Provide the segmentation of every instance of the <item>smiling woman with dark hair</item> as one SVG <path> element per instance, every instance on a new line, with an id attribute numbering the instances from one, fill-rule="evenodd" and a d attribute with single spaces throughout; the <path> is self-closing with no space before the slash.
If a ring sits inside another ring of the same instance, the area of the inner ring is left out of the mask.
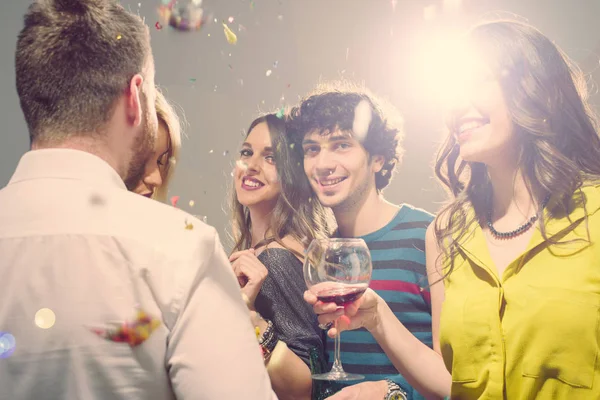
<path id="1" fill-rule="evenodd" d="M 310 201 L 308 182 L 305 175 L 289 165 L 294 160 L 285 133 L 285 122 L 272 113 L 253 120 L 240 150 L 234 173 L 234 188 L 232 199 L 234 248 L 230 259 L 250 310 L 256 312 L 254 321 L 260 333 L 264 358 L 275 391 L 280 399 L 309 399 L 311 395 L 311 382 L 309 364 L 310 351 L 315 350 L 323 357 L 323 334 L 311 309 L 301 298 L 306 287 L 302 267 L 305 247 L 315 238 L 326 236 L 326 213 L 318 201 Z M 283 196 L 283 186 L 291 196 Z"/>
<path id="2" fill-rule="evenodd" d="M 519 22 L 497 21 L 480 24 L 470 31 L 465 41 L 480 61 L 456 59 L 468 73 L 459 92 L 464 101 L 449 110 L 449 134 L 438 155 L 435 172 L 452 197 L 427 231 L 426 254 L 432 301 L 434 350 L 423 345 L 394 317 L 386 303 L 369 289 L 357 303 L 345 307 L 351 330 L 363 325 L 372 332 L 400 372 L 429 399 L 450 396 L 462 399 L 583 399 L 600 398 L 600 332 L 597 327 L 600 320 L 600 246 L 600 142 L 596 121 L 586 100 L 586 85 L 582 73 L 555 44 L 535 28 Z M 305 297 L 314 305 L 322 324 L 334 319 L 334 304 L 320 305 L 308 292 Z"/>

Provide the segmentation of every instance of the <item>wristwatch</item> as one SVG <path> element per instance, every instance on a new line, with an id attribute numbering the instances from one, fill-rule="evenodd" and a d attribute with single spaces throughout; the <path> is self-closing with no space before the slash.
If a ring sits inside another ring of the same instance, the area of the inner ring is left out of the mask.
<path id="1" fill-rule="evenodd" d="M 388 389 L 387 393 L 384 398 L 384 400 L 407 400 L 407 394 L 401 389 L 399 385 L 389 379 L 385 379 L 388 385 Z"/>

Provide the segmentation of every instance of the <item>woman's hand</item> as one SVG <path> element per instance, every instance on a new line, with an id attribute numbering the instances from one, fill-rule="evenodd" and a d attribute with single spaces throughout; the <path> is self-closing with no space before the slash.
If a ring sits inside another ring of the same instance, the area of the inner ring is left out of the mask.
<path id="1" fill-rule="evenodd" d="M 254 303 L 257 296 L 268 273 L 267 269 L 258 259 L 255 254 L 254 249 L 249 249 L 247 250 L 239 251 L 232 254 L 229 259 L 230 261 L 243 293 L 248 298 L 248 306 L 250 310 L 254 310 Z"/>
<path id="2" fill-rule="evenodd" d="M 352 330 L 363 327 L 371 331 L 375 329 L 379 323 L 378 304 L 382 300 L 372 289 L 367 289 L 363 295 L 357 300 L 343 307 L 338 306 L 334 303 L 324 303 L 318 300 L 316 296 L 310 291 L 306 291 L 304 294 L 305 301 L 312 305 L 315 313 L 319 315 L 318 319 L 320 324 L 328 324 L 339 318 L 337 326 L 339 331 Z M 328 336 L 332 338 L 336 336 L 337 332 L 333 326 L 328 332 Z"/>

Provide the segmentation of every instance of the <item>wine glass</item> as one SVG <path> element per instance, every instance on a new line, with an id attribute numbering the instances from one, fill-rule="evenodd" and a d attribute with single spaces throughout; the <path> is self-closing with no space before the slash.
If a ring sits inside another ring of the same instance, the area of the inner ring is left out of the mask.
<path id="1" fill-rule="evenodd" d="M 335 239 L 316 239 L 308 246 L 303 268 L 305 281 L 308 289 L 322 302 L 334 302 L 341 308 L 359 298 L 367 290 L 371 278 L 372 268 L 370 253 L 368 248 L 362 239 Z M 363 375 L 346 373 L 343 369 L 340 359 L 340 343 L 338 330 L 334 345 L 334 361 L 331 371 L 327 373 L 312 375 L 313 379 L 323 380 L 350 381 L 364 379 Z M 337 318 L 334 323 L 337 329 Z"/>

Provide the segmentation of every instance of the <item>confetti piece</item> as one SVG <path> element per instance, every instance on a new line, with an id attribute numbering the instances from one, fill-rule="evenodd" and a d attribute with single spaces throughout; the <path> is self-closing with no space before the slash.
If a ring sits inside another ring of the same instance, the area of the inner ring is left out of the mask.
<path id="1" fill-rule="evenodd" d="M 105 201 L 103 197 L 102 197 L 98 194 L 92 194 L 90 198 L 90 203 L 95 206 L 100 206 L 105 204 Z"/>
<path id="2" fill-rule="evenodd" d="M 212 154 L 214 151 L 212 148 L 209 152 L 209 154 Z"/>
<path id="3" fill-rule="evenodd" d="M 230 64 L 228 64 L 229 69 L 233 69 L 232 65 Z"/>
<path id="4" fill-rule="evenodd" d="M 228 19 L 228 21 L 229 23 L 233 23 L 234 19 L 234 17 L 230 16 Z"/>
<path id="5" fill-rule="evenodd" d="M 173 207 L 177 207 L 177 204 L 180 198 L 180 196 L 172 196 L 170 200 L 171 203 Z"/>
<path id="6" fill-rule="evenodd" d="M 229 44 L 235 45 L 237 42 L 237 37 L 235 33 L 229 28 L 225 22 L 223 22 L 224 32 L 226 38 Z"/>
<path id="7" fill-rule="evenodd" d="M 0 332 L 0 359 L 5 359 L 11 356 L 14 352 L 16 348 L 16 341 L 13 335 L 9 333 L 5 332 Z"/>
<path id="8" fill-rule="evenodd" d="M 42 329 L 48 329 L 54 326 L 56 319 L 56 317 L 53 311 L 47 308 L 42 308 L 36 312 L 34 319 L 35 325 Z"/>
<path id="9" fill-rule="evenodd" d="M 161 30 L 163 27 L 158 20 L 155 24 L 155 28 L 158 30 Z"/>
<path id="10" fill-rule="evenodd" d="M 276 60 L 273 64 L 273 68 L 277 68 L 278 66 L 278 61 Z"/>
<path id="11" fill-rule="evenodd" d="M 285 113 L 285 107 L 282 106 L 280 110 L 278 110 L 277 114 L 276 112 L 276 117 L 280 119 L 282 119 L 284 117 Z"/>
<path id="12" fill-rule="evenodd" d="M 252 2 L 251 0 L 250 5 L 251 10 L 254 10 L 255 4 L 253 0 Z"/>
<path id="13" fill-rule="evenodd" d="M 225 150 L 223 153 L 223 156 L 227 156 L 229 154 L 229 150 Z"/>
<path id="14" fill-rule="evenodd" d="M 190 200 L 189 205 L 191 207 L 193 207 L 195 204 L 194 200 Z"/>
<path id="15" fill-rule="evenodd" d="M 191 78 L 188 80 L 192 83 L 195 83 L 197 80 L 197 78 Z"/>
<path id="16" fill-rule="evenodd" d="M 185 224 L 185 229 L 188 230 L 193 230 L 194 227 L 192 223 L 189 223 L 186 219 Z"/>
<path id="17" fill-rule="evenodd" d="M 368 131 L 371 121 L 372 117 L 372 113 L 370 104 L 365 100 L 361 100 L 355 108 L 354 114 L 353 127 L 353 131 L 357 139 L 360 143 L 364 139 Z"/>
<path id="18" fill-rule="evenodd" d="M 100 327 L 87 327 L 95 334 L 107 340 L 119 343 L 126 343 L 133 347 L 137 346 L 147 340 L 151 335 L 161 324 L 160 320 L 152 317 L 141 309 L 138 310 L 134 321 L 127 321 L 120 323 L 110 323 Z"/>
<path id="19" fill-rule="evenodd" d="M 122 36 L 123 35 L 118 34 L 116 38 L 117 40 L 121 40 Z"/>
<path id="20" fill-rule="evenodd" d="M 270 69 L 266 71 L 266 76 L 269 77 L 272 73 L 272 69 L 271 71 Z"/>

